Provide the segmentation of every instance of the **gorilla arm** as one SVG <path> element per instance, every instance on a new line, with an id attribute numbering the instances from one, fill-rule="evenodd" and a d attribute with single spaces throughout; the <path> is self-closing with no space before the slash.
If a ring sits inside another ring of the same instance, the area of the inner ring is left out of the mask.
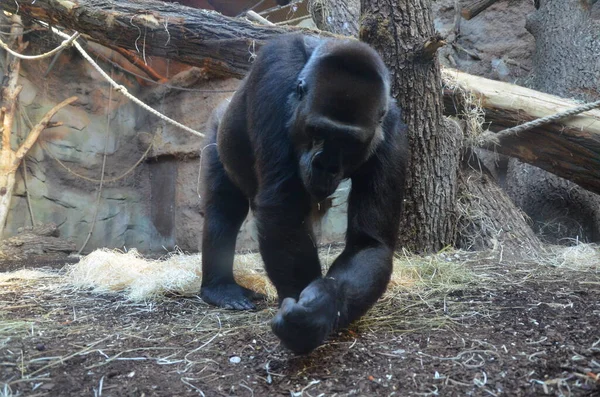
<path id="1" fill-rule="evenodd" d="M 333 330 L 345 327 L 362 316 L 381 296 L 387 287 L 392 270 L 393 254 L 398 231 L 402 203 L 406 155 L 401 135 L 389 134 L 387 142 L 378 149 L 377 154 L 365 163 L 352 178 L 352 191 L 349 199 L 348 226 L 345 250 L 334 262 L 325 278 L 317 279 L 304 289 L 297 301 L 291 298 L 285 298 L 279 311 L 272 322 L 272 330 L 282 341 L 285 346 L 298 353 L 306 353 L 319 346 Z"/>

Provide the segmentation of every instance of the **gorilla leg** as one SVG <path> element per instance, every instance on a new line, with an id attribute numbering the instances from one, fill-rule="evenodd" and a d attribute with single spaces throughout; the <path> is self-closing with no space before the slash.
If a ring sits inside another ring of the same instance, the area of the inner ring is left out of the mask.
<path id="1" fill-rule="evenodd" d="M 281 205 L 269 206 L 261 206 L 259 198 L 257 206 L 254 210 L 257 221 L 259 236 L 259 246 L 268 276 L 276 288 L 280 302 L 289 297 L 297 299 L 303 289 L 311 282 L 322 275 L 317 250 L 312 238 L 312 231 L 308 220 L 304 213 L 303 206 L 307 209 L 306 216 L 311 204 L 305 205 L 304 201 L 296 199 Z"/>
<path id="2" fill-rule="evenodd" d="M 248 200 L 243 194 L 231 181 L 227 175 L 221 163 L 215 146 L 210 146 L 205 149 L 206 172 L 204 198 L 204 225 L 202 241 L 202 265 L 203 273 L 201 291 L 201 298 L 207 303 L 222 307 L 239 310 L 247 310 L 256 308 L 250 300 L 257 298 L 258 294 L 240 286 L 235 281 L 233 275 L 233 261 L 237 234 L 248 212 L 249 206 Z"/>
<path id="3" fill-rule="evenodd" d="M 313 242 L 308 221 L 304 214 L 302 201 L 287 199 L 285 205 L 267 208 L 261 206 L 256 210 L 260 239 L 260 250 L 269 277 L 276 287 L 281 307 L 278 315 L 271 323 L 272 329 L 285 346 L 296 352 L 303 353 L 314 349 L 332 330 L 337 307 L 330 280 L 322 278 L 321 268 L 316 248 Z M 289 197 L 295 197 L 291 193 Z"/>

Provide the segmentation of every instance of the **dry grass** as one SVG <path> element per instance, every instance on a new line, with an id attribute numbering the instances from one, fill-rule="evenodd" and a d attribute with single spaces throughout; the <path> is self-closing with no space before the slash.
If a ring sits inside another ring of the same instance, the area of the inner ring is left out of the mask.
<path id="1" fill-rule="evenodd" d="M 457 116 L 465 122 L 465 134 L 467 146 L 479 147 L 482 143 L 483 125 L 485 121 L 485 113 L 481 105 L 481 100 L 476 97 L 469 91 L 460 86 L 450 69 L 442 69 L 442 79 L 444 88 L 453 91 L 459 102 L 456 104 L 457 108 Z"/>
<path id="2" fill-rule="evenodd" d="M 577 271 L 577 270 L 592 271 L 600 272 L 600 247 L 596 244 L 580 244 L 582 243 L 567 247 L 561 246 L 549 246 L 539 262 L 545 265 Z"/>
<path id="3" fill-rule="evenodd" d="M 77 289 L 92 290 L 95 294 L 114 293 L 124 294 L 129 300 L 137 302 L 157 299 L 162 296 L 172 294 L 188 296 L 196 294 L 200 290 L 201 276 L 201 255 L 187 255 L 181 252 L 176 252 L 161 260 L 146 260 L 134 250 L 127 252 L 102 249 L 93 252 L 82 259 L 78 264 L 67 267 L 67 281 Z M 394 269 L 387 296 L 394 296 L 397 292 L 412 288 L 447 292 L 454 288 L 462 287 L 473 279 L 467 267 L 460 263 L 460 254 L 449 251 L 425 257 L 414 256 L 407 253 L 397 254 L 394 260 Z M 236 255 L 234 267 L 236 279 L 243 285 L 265 295 L 273 303 L 276 299 L 276 291 L 264 272 L 262 260 L 258 253 Z M 337 256 L 340 250 L 321 250 L 321 259 L 326 269 L 333 258 Z"/>

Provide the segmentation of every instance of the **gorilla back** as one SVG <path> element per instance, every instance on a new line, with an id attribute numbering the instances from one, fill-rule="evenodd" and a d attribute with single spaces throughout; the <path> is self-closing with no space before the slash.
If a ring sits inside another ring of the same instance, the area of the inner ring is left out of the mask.
<path id="1" fill-rule="evenodd" d="M 260 250 L 267 273 L 278 292 L 280 309 L 270 325 L 285 346 L 299 353 L 306 353 L 320 345 L 332 330 L 344 327 L 364 314 L 384 292 L 390 277 L 401 210 L 407 154 L 406 136 L 399 109 L 390 96 L 389 74 L 378 54 L 367 45 L 353 40 L 327 40 L 288 34 L 270 42 L 261 49 L 249 73 L 229 103 L 222 104 L 212 115 L 209 143 L 204 155 L 204 185 L 203 276 L 201 297 L 208 303 L 222 307 L 241 310 L 252 309 L 257 294 L 238 285 L 234 280 L 232 268 L 237 233 L 250 208 L 256 217 Z M 333 193 L 341 181 L 351 178 L 352 186 L 348 208 L 348 225 L 345 248 L 323 277 L 308 218 L 311 206 Z"/>

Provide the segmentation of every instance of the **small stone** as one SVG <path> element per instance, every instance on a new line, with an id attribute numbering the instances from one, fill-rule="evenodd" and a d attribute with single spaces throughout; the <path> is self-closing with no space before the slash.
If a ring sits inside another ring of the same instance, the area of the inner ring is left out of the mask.
<path id="1" fill-rule="evenodd" d="M 230 357 L 229 361 L 234 364 L 237 364 L 241 362 L 241 358 L 238 356 L 234 356 Z"/>
<path id="2" fill-rule="evenodd" d="M 42 343 L 38 343 L 37 345 L 36 343 L 35 349 L 39 351 L 45 351 L 46 349 L 45 345 Z"/>

